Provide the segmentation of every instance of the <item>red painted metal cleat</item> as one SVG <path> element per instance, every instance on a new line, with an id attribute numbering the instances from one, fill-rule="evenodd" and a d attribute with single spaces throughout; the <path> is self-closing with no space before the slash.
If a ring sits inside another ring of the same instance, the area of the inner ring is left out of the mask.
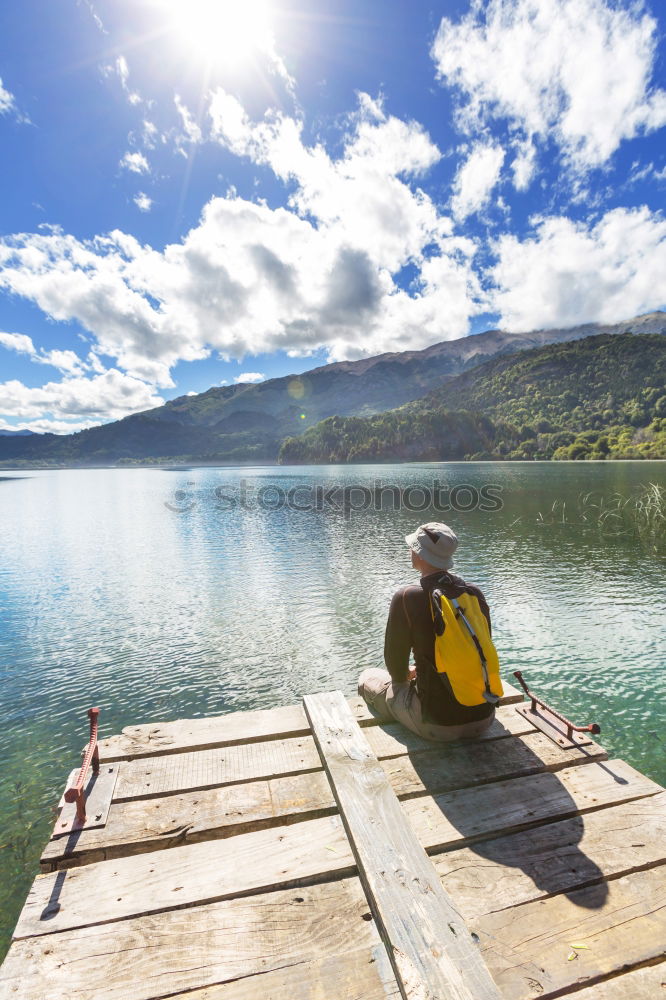
<path id="1" fill-rule="evenodd" d="M 92 762 L 92 770 L 95 775 L 99 773 L 99 751 L 97 743 L 98 730 L 99 708 L 93 707 L 88 712 L 90 723 L 90 740 L 84 754 L 82 764 L 75 782 L 72 786 L 68 787 L 64 794 L 65 801 L 69 803 L 76 803 L 76 821 L 82 825 L 86 820 L 86 815 L 84 786 L 88 770 Z"/>
<path id="2" fill-rule="evenodd" d="M 538 696 L 528 687 L 521 671 L 514 671 L 513 675 L 518 681 L 528 697 L 531 701 L 530 709 L 519 707 L 518 711 L 526 718 L 532 716 L 531 721 L 540 729 L 561 745 L 565 746 L 565 740 L 574 746 L 578 741 L 574 741 L 574 733 L 589 733 L 597 735 L 601 732 L 600 725 L 593 723 L 582 726 L 577 726 Z"/>

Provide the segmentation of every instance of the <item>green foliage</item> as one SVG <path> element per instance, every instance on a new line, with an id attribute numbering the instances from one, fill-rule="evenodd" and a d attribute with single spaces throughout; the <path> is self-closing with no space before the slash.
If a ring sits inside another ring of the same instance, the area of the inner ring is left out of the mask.
<path id="1" fill-rule="evenodd" d="M 635 335 L 629 334 L 596 336 L 492 357 L 458 375 L 443 378 L 440 386 L 418 401 L 371 416 L 334 416 L 315 423 L 317 413 L 329 412 L 331 386 L 313 390 L 308 403 L 308 420 L 302 424 L 300 404 L 285 404 L 276 387 L 252 388 L 254 402 L 225 411 L 226 400 L 245 400 L 252 392 L 237 386 L 216 388 L 195 397 L 180 397 L 162 407 L 68 436 L 48 434 L 27 438 L 0 437 L 0 466 L 19 468 L 183 463 L 226 464 L 279 461 L 286 463 L 327 463 L 478 459 L 539 460 L 569 460 L 658 459 L 666 456 L 666 338 L 661 334 Z M 387 373 L 377 366 L 371 387 L 374 401 L 389 398 L 380 391 Z M 394 372 L 390 387 L 392 398 L 406 398 L 398 392 L 406 377 Z M 336 368 L 325 379 L 341 378 Z M 341 405 L 342 396 L 335 396 L 335 405 Z"/>
<path id="2" fill-rule="evenodd" d="M 603 335 L 496 357 L 447 381 L 420 401 L 368 418 L 330 418 L 311 427 L 302 437 L 287 438 L 279 451 L 280 463 L 359 462 L 404 460 L 507 459 L 603 460 L 627 458 L 666 458 L 666 339 L 660 335 Z"/>

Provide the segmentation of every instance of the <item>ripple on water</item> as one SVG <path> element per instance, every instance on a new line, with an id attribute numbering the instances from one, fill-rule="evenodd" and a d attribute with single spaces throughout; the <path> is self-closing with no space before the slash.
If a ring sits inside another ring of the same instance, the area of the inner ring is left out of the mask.
<path id="1" fill-rule="evenodd" d="M 634 539 L 605 540 L 587 525 L 536 523 L 560 499 L 574 512 L 578 493 L 593 488 L 610 493 L 647 480 L 664 482 L 663 464 L 452 465 L 380 467 L 235 470 L 223 469 L 40 472 L 3 484 L 0 494 L 0 749 L 0 842 L 11 846 L 0 854 L 1 933 L 8 940 L 49 830 L 50 809 L 86 737 L 86 708 L 99 703 L 103 736 L 144 720 L 164 720 L 295 703 L 305 692 L 337 687 L 352 694 L 360 669 L 381 663 L 386 612 L 393 589 L 414 578 L 403 539 L 419 522 L 445 518 L 461 536 L 456 570 L 484 589 L 492 609 L 494 632 L 506 676 L 522 668 L 535 688 L 577 720 L 601 722 L 605 747 L 663 783 L 666 779 L 663 748 L 665 659 L 663 563 L 645 553 Z M 263 485 L 431 484 L 436 477 L 446 483 L 499 484 L 504 507 L 495 512 L 369 511 L 347 517 L 340 510 L 305 513 L 237 508 L 221 511 L 215 488 L 236 496 L 242 477 L 256 489 Z M 180 488 L 196 503 L 189 513 L 179 514 L 165 508 Z"/>

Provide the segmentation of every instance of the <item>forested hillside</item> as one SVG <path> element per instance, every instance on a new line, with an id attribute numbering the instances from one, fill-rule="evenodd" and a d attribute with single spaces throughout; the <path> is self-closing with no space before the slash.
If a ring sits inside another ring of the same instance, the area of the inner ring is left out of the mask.
<path id="1" fill-rule="evenodd" d="M 627 335 L 602 335 L 572 342 L 550 345 L 491 360 L 449 380 L 421 400 L 373 417 L 352 419 L 331 418 L 312 427 L 301 437 L 286 440 L 279 455 L 282 463 L 378 461 L 387 460 L 509 459 L 666 458 L 666 342 L 661 335 Z"/>

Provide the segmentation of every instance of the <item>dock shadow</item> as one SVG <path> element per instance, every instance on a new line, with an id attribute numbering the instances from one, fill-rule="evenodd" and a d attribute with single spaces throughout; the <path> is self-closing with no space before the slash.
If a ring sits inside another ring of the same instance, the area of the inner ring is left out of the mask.
<path id="1" fill-rule="evenodd" d="M 461 740 L 449 743 L 436 743 L 424 740 L 395 723 L 378 723 L 383 729 L 389 724 L 391 735 L 405 746 L 408 759 L 425 791 L 400 795 L 401 799 L 431 797 L 451 825 L 461 834 L 462 842 L 427 848 L 433 858 L 465 848 L 494 865 L 521 869 L 538 890 L 537 897 L 562 894 L 584 909 L 600 909 L 606 900 L 608 889 L 602 869 L 579 847 L 585 830 L 585 817 L 579 814 L 577 804 L 555 771 L 546 770 L 541 760 L 524 742 L 513 736 L 497 720 L 493 725 L 500 738 L 491 740 Z M 520 800 L 521 784 L 513 783 L 528 776 L 538 778 L 538 787 L 531 798 Z M 614 772 L 606 761 L 594 762 L 620 784 L 627 784 L 627 780 Z M 573 898 L 571 894 L 585 886 L 586 893 Z M 590 761 L 578 767 L 594 766 Z"/>

